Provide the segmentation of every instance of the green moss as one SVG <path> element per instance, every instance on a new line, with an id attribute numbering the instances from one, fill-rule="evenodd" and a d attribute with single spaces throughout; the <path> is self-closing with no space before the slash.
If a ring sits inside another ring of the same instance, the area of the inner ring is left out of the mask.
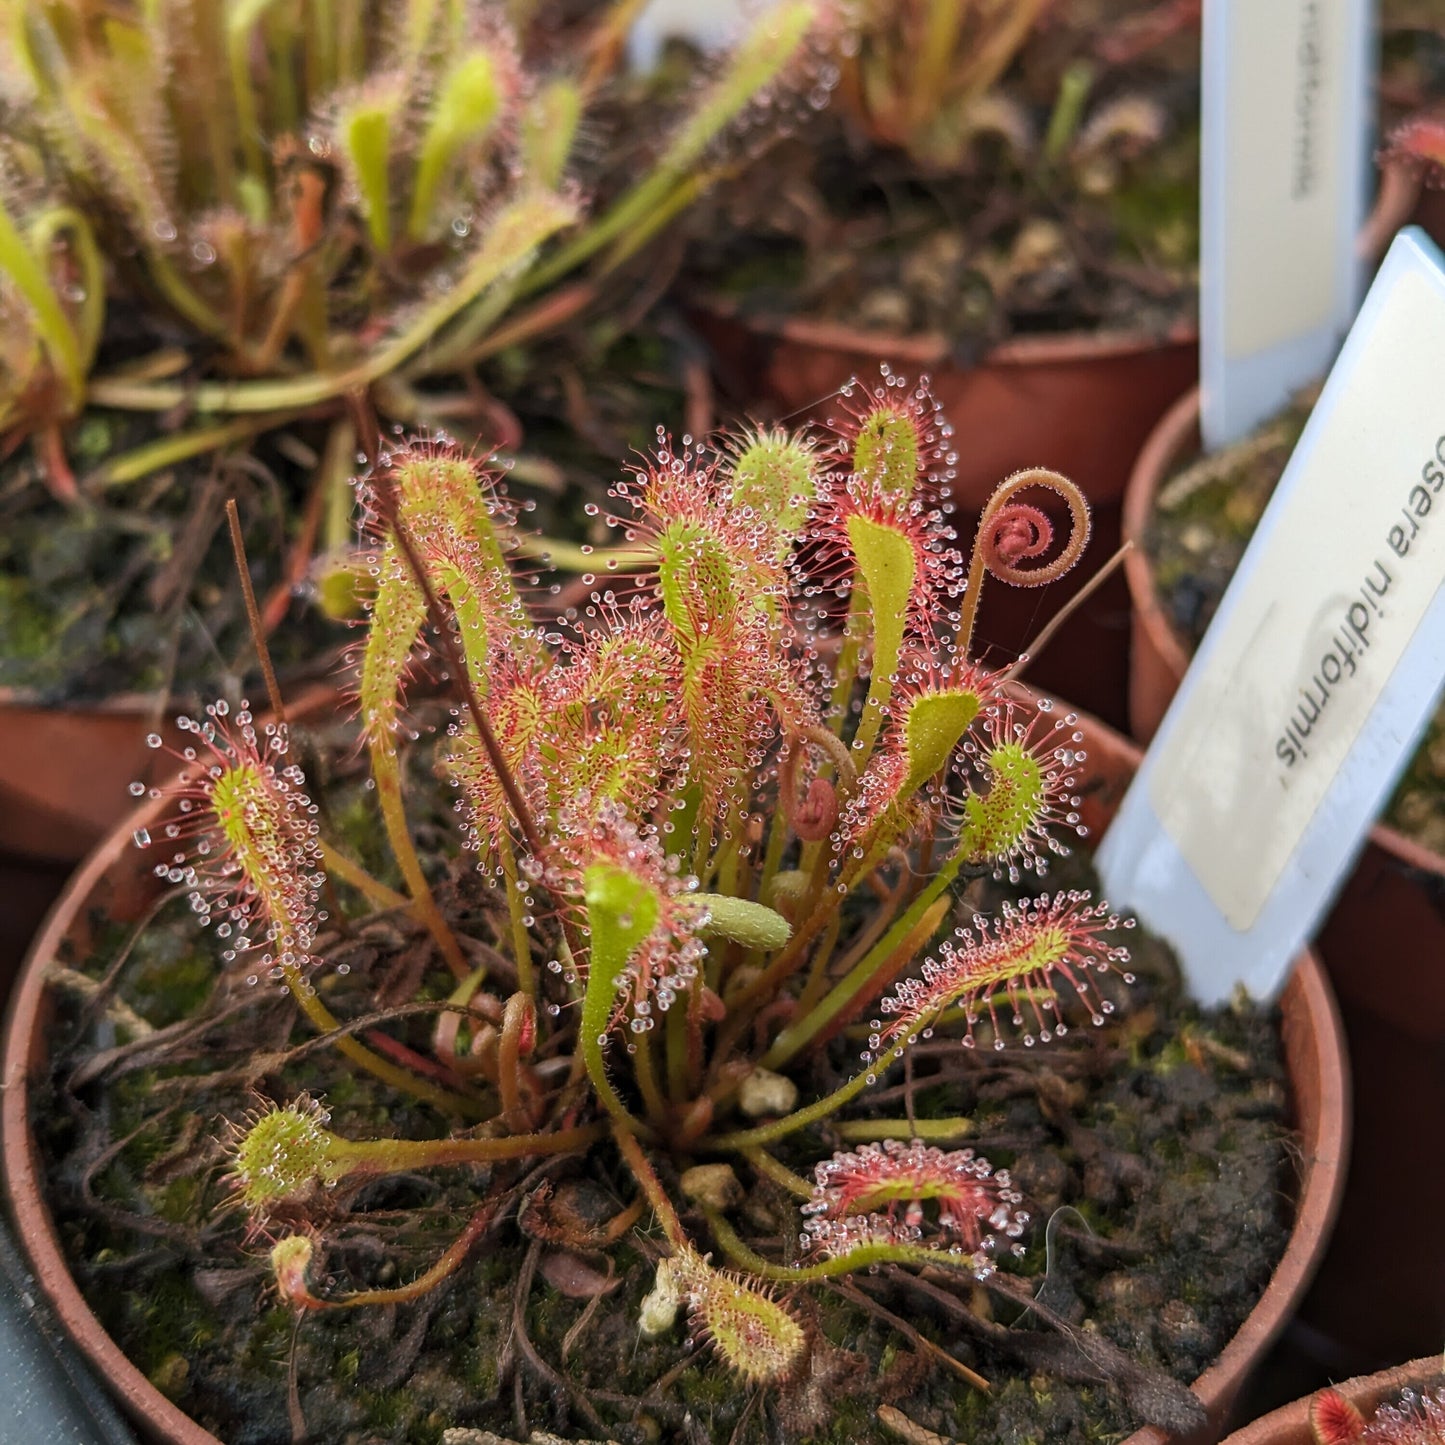
<path id="1" fill-rule="evenodd" d="M 1197 173 L 1198 129 L 1190 126 L 1165 153 L 1152 156 L 1150 165 L 1140 167 L 1112 197 L 1111 216 L 1122 245 L 1178 269 L 1197 263 L 1199 250 L 1199 182 Z"/>
<path id="2" fill-rule="evenodd" d="M 204 1191 L 203 1182 L 194 1177 L 183 1177 L 171 1181 L 161 1189 L 158 1201 L 158 1211 L 163 1218 L 175 1223 L 183 1223 L 195 1217 Z"/>
<path id="3" fill-rule="evenodd" d="M 31 587 L 21 577 L 0 575 L 0 668 L 0 683 L 14 670 L 17 677 L 21 676 L 21 664 L 27 669 L 53 652 L 56 644 L 55 613 L 39 604 Z"/>
<path id="4" fill-rule="evenodd" d="M 813 1438 L 821 1445 L 851 1445 L 855 1442 L 873 1437 L 877 1432 L 876 1403 L 866 1395 L 842 1397 L 835 1402 L 835 1413 L 825 1428 Z"/>

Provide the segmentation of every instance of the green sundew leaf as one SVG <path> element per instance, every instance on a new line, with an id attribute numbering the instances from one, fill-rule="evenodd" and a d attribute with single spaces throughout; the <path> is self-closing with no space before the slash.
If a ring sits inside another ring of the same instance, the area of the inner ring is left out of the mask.
<path id="1" fill-rule="evenodd" d="M 696 830 L 703 800 L 703 788 L 699 782 L 690 782 L 678 793 L 674 793 L 674 802 L 682 804 L 671 813 L 670 820 L 673 830 L 670 836 L 675 842 L 668 850 L 671 854 L 684 855 L 690 851 L 690 842 Z"/>
<path id="2" fill-rule="evenodd" d="M 695 901 L 707 909 L 709 920 L 699 931 L 702 937 L 720 937 L 736 942 L 749 949 L 772 951 L 784 947 L 791 937 L 791 926 L 783 916 L 765 905 L 734 897 L 711 893 L 692 894 Z"/>
<path id="3" fill-rule="evenodd" d="M 474 49 L 460 59 L 443 81 L 433 105 L 420 148 L 407 233 L 413 239 L 422 239 L 433 227 L 433 212 L 442 180 L 463 147 L 475 145 L 492 129 L 501 111 L 503 96 L 493 55 L 483 49 Z"/>
<path id="4" fill-rule="evenodd" d="M 583 1048 L 590 1053 L 594 1048 L 600 1069 L 602 1040 L 612 1017 L 620 978 L 634 950 L 652 933 L 661 915 L 661 901 L 654 887 L 622 866 L 611 863 L 595 863 L 584 869 L 583 892 L 590 938 L 590 957 L 580 1025 Z"/>
<path id="5" fill-rule="evenodd" d="M 785 0 L 767 9 L 731 56 L 729 64 L 647 173 L 605 215 L 590 225 L 531 278 L 529 289 L 538 290 L 614 241 L 624 237 L 631 251 L 677 210 L 675 191 L 698 182 L 698 162 L 717 135 L 743 111 L 752 98 L 774 81 L 789 63 L 820 16 L 820 0 Z"/>
<path id="6" fill-rule="evenodd" d="M 38 97 L 48 100 L 54 97 L 54 81 L 40 61 L 45 52 L 44 39 L 49 38 L 49 27 L 42 18 L 31 14 L 32 7 L 15 4 L 0 8 L 0 32 L 6 36 L 6 52 L 10 57 L 16 73 L 21 76 Z M 44 25 L 45 36 L 33 37 L 31 31 L 32 24 L 38 30 Z"/>
<path id="7" fill-rule="evenodd" d="M 658 536 L 658 581 L 664 614 L 686 656 L 717 633 L 718 623 L 733 616 L 739 606 L 735 564 L 714 533 L 701 526 L 681 520 L 669 523 Z"/>
<path id="8" fill-rule="evenodd" d="M 727 68 L 674 139 L 658 166 L 675 176 L 689 169 L 721 130 L 734 119 L 757 94 L 776 79 L 818 19 L 819 8 L 815 0 L 791 0 L 765 10 L 733 52 Z"/>
<path id="9" fill-rule="evenodd" d="M 494 614 L 485 597 L 469 586 L 470 579 L 462 570 L 448 564 L 443 564 L 436 569 L 443 590 L 452 603 L 466 668 L 479 697 L 486 697 L 490 677 L 489 659 L 492 651 Z"/>
<path id="10" fill-rule="evenodd" d="M 944 766 L 978 713 L 982 701 L 977 693 L 967 689 L 956 689 L 920 695 L 910 703 L 904 723 L 909 770 L 903 792 L 905 796 L 911 795 Z"/>
<path id="11" fill-rule="evenodd" d="M 81 212 L 70 206 L 51 206 L 35 216 L 30 226 L 28 241 L 31 253 L 38 258 L 48 257 L 56 241 L 63 236 L 67 241 L 83 297 L 71 327 L 78 341 L 82 371 L 88 372 L 93 364 L 104 327 L 106 300 L 105 266 L 92 227 Z"/>
<path id="12" fill-rule="evenodd" d="M 885 494 L 907 498 L 912 495 L 918 473 L 920 450 L 916 421 L 910 416 L 886 405 L 873 409 L 864 419 L 854 445 L 853 464 L 855 472 L 876 481 Z"/>
<path id="13" fill-rule="evenodd" d="M 148 236 L 169 221 L 156 170 L 150 163 L 138 126 L 127 115 L 115 113 L 107 103 L 108 98 L 88 89 L 81 80 L 70 79 L 65 82 L 63 103 L 67 124 L 78 133 L 99 160 L 105 186 L 118 204 L 131 213 L 136 223 Z"/>
<path id="14" fill-rule="evenodd" d="M 161 87 L 161 72 L 150 35 L 144 27 L 108 18 L 103 25 L 104 49 L 111 61 L 107 69 L 118 90 L 123 83 L 127 93 L 113 95 L 113 99 L 132 112 L 131 118 L 138 121 L 141 113 L 153 112 Z"/>
<path id="15" fill-rule="evenodd" d="M 388 745 L 400 705 L 401 678 L 426 618 L 426 599 L 407 570 L 395 539 L 388 539 L 379 567 L 379 576 L 362 654 L 359 684 L 360 713 L 364 732 Z"/>
<path id="16" fill-rule="evenodd" d="M 1031 752 L 1019 743 L 1010 741 L 998 744 L 981 759 L 991 778 L 987 794 L 973 794 L 965 801 L 964 824 L 960 832 L 960 853 L 967 849 L 972 860 L 1000 858 L 1012 853 L 1037 826 L 1048 801 L 1043 768 Z"/>
<path id="17" fill-rule="evenodd" d="M 741 506 L 751 507 L 776 524 L 780 532 L 778 557 L 785 559 L 790 553 L 794 540 L 805 524 L 816 486 L 817 456 L 804 441 L 781 431 L 760 431 L 738 453 L 732 468 L 732 489 L 735 502 Z"/>
<path id="18" fill-rule="evenodd" d="M 581 90 L 573 80 L 558 77 L 545 84 L 531 102 L 521 123 L 520 150 L 523 172 L 538 184 L 553 190 L 560 185 L 572 152 L 583 107 Z"/>
<path id="19" fill-rule="evenodd" d="M 873 660 L 869 694 L 858 736 L 864 763 L 882 722 L 882 714 L 892 694 L 892 678 L 898 667 L 916 569 L 913 547 L 909 538 L 896 528 L 855 514 L 847 519 L 847 530 L 859 573 L 866 588 L 873 635 Z"/>
<path id="20" fill-rule="evenodd" d="M 490 675 L 489 661 L 499 629 L 506 629 L 508 617 L 521 621 L 525 613 L 494 524 L 489 491 L 473 465 L 462 457 L 423 454 L 402 460 L 396 467 L 400 518 L 419 548 L 434 587 L 454 608 L 466 666 L 479 695 L 486 696 Z"/>
<path id="21" fill-rule="evenodd" d="M 72 404 L 78 404 L 84 395 L 85 379 L 78 341 L 59 299 L 40 263 L 32 253 L 5 207 L 0 202 L 0 271 L 7 275 L 33 313 L 37 330 L 54 366 L 62 378 Z"/>
<path id="22" fill-rule="evenodd" d="M 343 149 L 352 169 L 373 244 L 380 252 L 388 251 L 391 241 L 389 167 L 394 100 L 388 98 L 363 100 L 348 108 L 340 118 L 339 131 Z"/>
<path id="23" fill-rule="evenodd" d="M 407 0 L 401 27 L 400 61 L 408 70 L 418 61 L 431 38 L 439 6 L 439 0 Z"/>
<path id="24" fill-rule="evenodd" d="M 250 31 L 264 16 L 277 0 L 232 0 L 227 8 L 226 25 L 229 32 L 234 36 L 240 36 Z"/>

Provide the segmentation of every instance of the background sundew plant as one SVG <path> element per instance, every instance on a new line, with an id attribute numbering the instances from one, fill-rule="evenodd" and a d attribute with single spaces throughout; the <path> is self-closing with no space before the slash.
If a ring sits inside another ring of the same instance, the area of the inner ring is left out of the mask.
<path id="1" fill-rule="evenodd" d="M 1010 1176 L 974 1150 L 937 1147 L 925 1119 L 870 1120 L 866 1139 L 794 1171 L 813 1125 L 836 1124 L 920 1044 L 1045 1051 L 1076 1024 L 1102 1024 L 1128 983 L 1122 919 L 1080 889 L 1057 889 L 954 927 L 956 884 L 1043 869 L 1063 830 L 1076 829 L 1082 736 L 1072 715 L 1020 698 L 969 656 L 973 619 L 985 579 L 1040 586 L 1069 568 L 1088 538 L 1088 509 L 1074 485 L 1050 472 L 1023 472 L 1000 485 L 965 552 L 946 519 L 952 436 L 926 386 L 888 375 L 878 387 L 853 386 L 822 434 L 754 429 L 709 446 L 660 442 L 611 492 L 618 547 L 596 553 L 590 593 L 540 626 L 545 573 L 519 564 L 514 518 L 496 468 L 438 442 L 388 444 L 359 483 L 373 587 L 355 654 L 356 705 L 386 838 L 406 891 L 396 894 L 328 839 L 279 721 L 263 727 L 218 705 L 196 722 L 176 819 L 138 840 L 169 855 L 156 867 L 225 938 L 226 967 L 291 991 L 310 1026 L 356 1069 L 438 1117 L 440 1138 L 349 1137 L 333 1129 L 325 1098 L 297 1086 L 232 1124 L 229 1200 L 270 1244 L 274 1286 L 296 1310 L 321 1312 L 417 1298 L 548 1194 L 547 1165 L 604 1154 L 636 1187 L 611 1241 L 651 1212 L 661 1233 L 656 1281 L 642 1308 L 642 1330 L 663 1335 L 682 1311 L 742 1381 L 786 1392 L 808 1378 L 819 1342 L 800 1303 L 807 1285 L 884 1265 L 936 1270 L 1010 1294 L 1008 1267 L 1028 1248 L 1030 1208 Z M 373 907 L 411 915 L 453 977 L 428 1058 L 376 1027 L 348 1029 L 323 1001 L 329 965 L 316 920 L 335 883 Z M 349 1290 L 324 1267 L 339 1194 L 356 1183 L 450 1165 L 477 1165 L 475 1211 L 451 1246 L 407 1284 Z M 459 697 L 441 764 L 456 794 L 477 881 L 496 895 L 495 928 L 479 955 L 414 839 L 406 681 L 428 656 Z M 779 1187 L 799 1203 L 790 1241 L 748 1240 L 728 1217 L 741 1174 Z M 1073 519 L 1065 540 L 1022 494 L 1041 486 L 1061 496 Z M 838 1087 L 816 1089 L 822 1052 L 837 1039 L 854 1063 Z"/>
<path id="2" fill-rule="evenodd" d="M 62 428 L 87 406 L 158 415 L 183 407 L 194 419 L 177 432 L 107 461 L 91 484 L 116 485 L 340 404 L 361 390 L 386 419 L 416 425 L 459 414 L 475 367 L 499 351 L 560 325 L 594 298 L 596 286 L 722 176 L 742 167 L 819 88 L 819 37 L 833 24 L 826 0 L 785 0 L 750 23 L 732 48 L 667 96 L 626 78 L 621 65 L 635 0 L 595 6 L 581 19 L 563 4 L 454 0 L 192 0 L 119 6 L 102 0 L 0 0 L 0 434 L 34 435 L 56 494 L 77 498 Z M 343 492 L 356 442 L 336 448 L 335 486 Z M 107 344 L 112 313 L 123 312 L 124 361 Z"/>

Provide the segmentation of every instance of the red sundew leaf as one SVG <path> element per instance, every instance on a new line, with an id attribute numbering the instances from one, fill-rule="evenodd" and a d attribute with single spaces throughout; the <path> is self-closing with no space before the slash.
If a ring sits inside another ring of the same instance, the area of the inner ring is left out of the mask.
<path id="1" fill-rule="evenodd" d="M 1336 1391 L 1327 1388 L 1315 1395 L 1310 1404 L 1309 1415 L 1311 1430 L 1317 1445 L 1353 1445 L 1362 1438 L 1365 1428 L 1365 1422 L 1359 1410 Z"/>

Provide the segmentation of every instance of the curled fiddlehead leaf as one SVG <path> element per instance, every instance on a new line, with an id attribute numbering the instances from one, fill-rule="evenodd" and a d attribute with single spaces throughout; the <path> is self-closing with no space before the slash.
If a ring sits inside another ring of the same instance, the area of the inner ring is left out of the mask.
<path id="1" fill-rule="evenodd" d="M 1039 587 L 1057 580 L 1071 569 L 1086 548 L 1090 533 L 1090 510 L 1081 490 L 1068 478 L 1047 468 L 1031 468 L 1014 473 L 997 487 L 980 517 L 960 619 L 958 656 L 967 658 L 981 589 L 986 573 L 1014 586 Z M 1062 499 L 1069 511 L 1070 527 L 1065 543 L 1050 560 L 1042 560 L 1054 549 L 1055 531 L 1052 521 L 1038 506 L 1015 500 L 1019 493 L 1034 488 L 1049 490 Z"/>
<path id="2" fill-rule="evenodd" d="M 1061 578 L 1078 560 L 1089 540 L 1090 522 L 1088 505 L 1078 486 L 1060 474 L 1046 468 L 1033 468 L 1013 474 L 994 492 L 980 520 L 975 551 L 975 568 L 981 557 L 984 568 L 999 579 L 1016 586 L 1042 586 Z M 1069 508 L 1071 526 L 1066 543 L 1053 559 L 1034 567 L 1020 567 L 1019 563 L 1045 557 L 1054 542 L 1054 527 L 1048 517 L 1037 507 L 1014 500 L 1018 493 L 1036 487 L 1053 491 Z"/>

